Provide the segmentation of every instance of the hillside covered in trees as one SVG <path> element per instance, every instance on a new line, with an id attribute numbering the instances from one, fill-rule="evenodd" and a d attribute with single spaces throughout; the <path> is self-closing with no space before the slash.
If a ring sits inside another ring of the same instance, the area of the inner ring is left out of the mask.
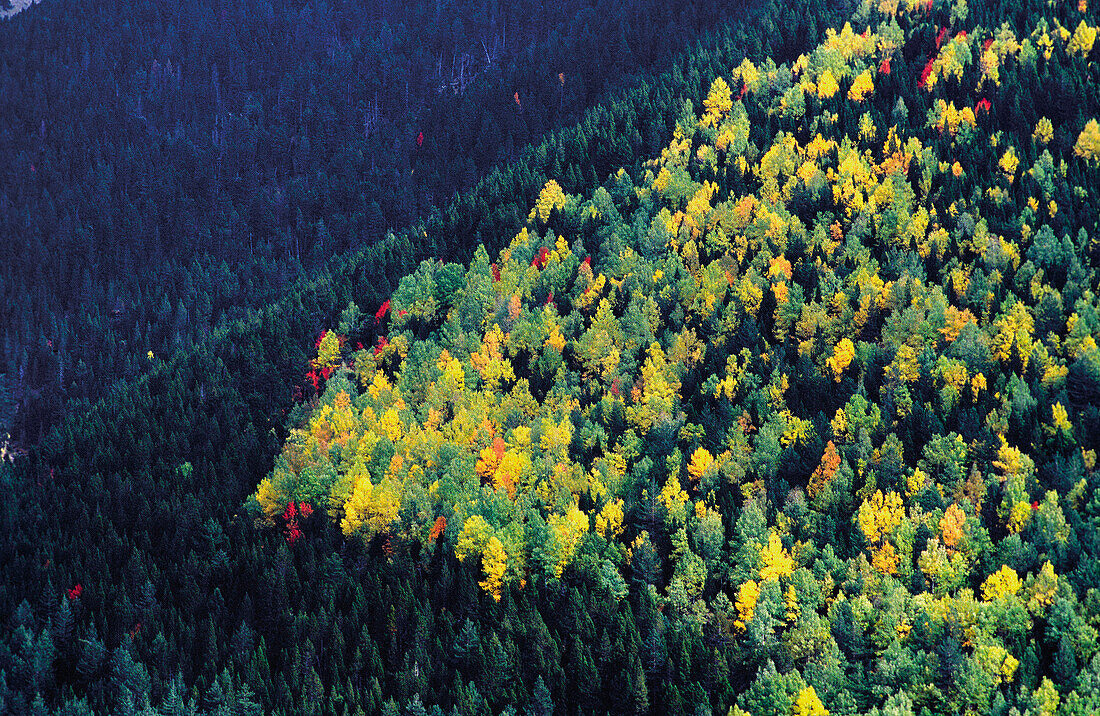
<path id="1" fill-rule="evenodd" d="M 1100 711 L 1100 473 L 1100 123 L 1098 13 L 1086 3 L 1012 6 L 887 0 L 837 12 L 812 8 L 826 30 L 802 48 L 760 30 L 783 26 L 789 8 L 767 3 L 760 24 L 725 30 L 666 73 L 554 136 L 432 218 L 293 285 L 280 302 L 221 329 L 54 431 L 31 456 L 0 474 L 14 496 L 0 512 L 8 579 L 0 587 L 6 630 L 0 642 L 0 707 L 18 713 L 753 714 L 1088 714 Z M 656 146 L 637 127 L 664 132 Z"/>
<path id="2" fill-rule="evenodd" d="M 741 16 L 742 3 L 721 1 L 707 8 L 647 0 L 534 2 L 352 2 L 252 0 L 219 4 L 119 0 L 103 3 L 51 0 L 0 24 L 0 234 L 0 327 L 0 437 L 10 430 L 19 445 L 34 445 L 67 410 L 83 410 L 115 382 L 150 370 L 149 350 L 160 360 L 287 291 L 293 282 L 345 251 L 378 244 L 388 234 L 445 207 L 455 190 L 468 189 L 503 161 L 515 162 L 550 130 L 575 124 L 585 111 L 636 77 L 667 70 L 671 58 L 717 24 Z M 639 128 L 657 148 L 666 129 Z"/>

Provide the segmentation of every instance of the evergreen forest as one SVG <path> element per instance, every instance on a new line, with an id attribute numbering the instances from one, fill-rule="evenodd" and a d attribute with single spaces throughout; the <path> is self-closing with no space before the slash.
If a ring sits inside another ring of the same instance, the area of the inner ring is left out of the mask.
<path id="1" fill-rule="evenodd" d="M 491 3 L 161 6 L 130 1 L 78 9 L 48 0 L 1 24 L 0 101 L 16 119 L 0 128 L 0 230 L 3 241 L 7 378 L 0 397 L 19 454 L 0 463 L 0 712 L 7 714 L 514 716 L 611 714 L 1083 716 L 1100 712 L 1100 16 L 1088 1 L 882 0 L 701 6 L 637 2 Z"/>

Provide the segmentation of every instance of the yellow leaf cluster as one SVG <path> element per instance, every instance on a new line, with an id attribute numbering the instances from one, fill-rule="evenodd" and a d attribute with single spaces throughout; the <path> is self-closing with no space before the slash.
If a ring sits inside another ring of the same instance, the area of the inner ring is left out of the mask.
<path id="1" fill-rule="evenodd" d="M 618 536 L 623 531 L 623 499 L 612 500 L 607 502 L 596 516 L 595 521 L 596 532 L 602 537 L 606 539 L 611 539 Z"/>
<path id="2" fill-rule="evenodd" d="M 737 593 L 735 603 L 738 614 L 738 618 L 734 623 L 738 630 L 744 631 L 748 623 L 752 620 L 755 610 L 756 604 L 760 595 L 760 588 L 757 582 L 753 580 L 749 580 L 740 586 Z"/>
<path id="3" fill-rule="evenodd" d="M 1053 138 L 1053 126 L 1051 121 L 1045 117 L 1041 117 L 1037 123 L 1032 135 L 1033 140 L 1038 144 L 1043 145 L 1048 144 Z"/>
<path id="4" fill-rule="evenodd" d="M 1041 611 L 1052 604 L 1057 592 L 1059 579 L 1054 570 L 1051 561 L 1046 561 L 1035 578 L 1031 588 L 1031 598 L 1029 602 L 1029 609 L 1036 611 Z"/>
<path id="5" fill-rule="evenodd" d="M 1100 160 L 1100 126 L 1096 119 L 1090 119 L 1086 124 L 1075 144 L 1074 151 L 1076 155 L 1088 161 L 1095 161 Z"/>
<path id="6" fill-rule="evenodd" d="M 793 716 L 829 716 L 829 711 L 824 707 L 813 686 L 808 686 L 799 692 L 794 705 Z"/>
<path id="7" fill-rule="evenodd" d="M 479 586 L 491 595 L 497 603 L 501 600 L 503 587 L 503 579 L 507 565 L 507 555 L 503 545 L 496 536 L 492 536 L 488 541 L 482 553 L 482 568 L 486 578 L 479 582 Z"/>
<path id="8" fill-rule="evenodd" d="M 958 547 L 963 535 L 963 529 L 966 519 L 965 513 L 958 506 L 956 502 L 949 506 L 940 520 L 939 525 L 943 543 L 949 548 L 953 549 Z"/>
<path id="9" fill-rule="evenodd" d="M 857 522 L 868 543 L 876 544 L 882 540 L 900 524 L 904 514 L 904 509 L 901 498 L 894 491 L 889 491 L 884 494 L 879 489 L 874 494 L 862 503 L 857 514 Z"/>
<path id="10" fill-rule="evenodd" d="M 278 500 L 278 496 L 270 478 L 264 478 L 259 485 L 255 496 L 260 505 L 267 523 L 271 524 L 275 515 L 279 513 L 282 507 Z"/>
<path id="11" fill-rule="evenodd" d="M 372 484 L 369 474 L 363 474 L 357 480 L 351 496 L 344 505 L 344 517 L 341 523 L 342 532 L 347 536 L 360 533 L 366 540 L 386 530 L 397 517 L 400 506 L 400 485 L 385 477 L 378 485 Z"/>
<path id="12" fill-rule="evenodd" d="M 835 77 L 831 71 L 826 69 L 821 75 L 818 80 L 817 87 L 818 96 L 823 99 L 832 98 L 839 89 L 839 85 Z"/>
<path id="13" fill-rule="evenodd" d="M 1056 430 L 1066 433 L 1072 433 L 1072 426 L 1068 418 L 1068 414 L 1066 408 L 1060 402 L 1056 402 L 1052 407 L 1052 421 Z"/>
<path id="14" fill-rule="evenodd" d="M 853 82 L 849 90 L 848 99 L 855 102 L 861 102 L 874 91 L 873 81 L 869 70 L 865 70 L 859 74 Z"/>
<path id="15" fill-rule="evenodd" d="M 1034 321 L 1026 305 L 1021 301 L 1016 301 L 1009 312 L 997 319 L 994 324 L 995 333 L 992 344 L 994 357 L 1006 363 L 1013 357 L 1013 347 L 1016 346 L 1023 370 L 1027 369 L 1033 345 L 1032 335 L 1034 331 Z"/>
<path id="16" fill-rule="evenodd" d="M 341 359 L 339 338 L 335 331 L 326 331 L 318 347 L 318 355 L 312 362 L 312 366 L 317 369 L 334 368 L 340 365 Z"/>
<path id="17" fill-rule="evenodd" d="M 700 447 L 694 451 L 687 469 L 693 483 L 698 483 L 704 475 L 715 469 L 715 462 L 713 457 L 709 451 L 704 448 Z"/>
<path id="18" fill-rule="evenodd" d="M 560 555 L 558 563 L 554 567 L 555 576 L 560 578 L 565 568 L 572 560 L 575 554 L 577 547 L 589 528 L 589 517 L 578 508 L 576 502 L 572 502 L 564 516 L 556 514 L 550 516 L 548 523 L 560 546 Z"/>
<path id="19" fill-rule="evenodd" d="M 1074 32 L 1066 48 L 1067 54 L 1087 57 L 1091 51 L 1097 35 L 1098 28 L 1089 26 L 1084 20 L 1081 20 Z"/>
<path id="20" fill-rule="evenodd" d="M 683 489 L 678 478 L 674 475 L 669 477 L 658 496 L 659 500 L 671 516 L 679 516 L 683 514 L 683 507 L 689 500 L 687 493 Z"/>
<path id="21" fill-rule="evenodd" d="M 999 599 L 1016 595 L 1022 587 L 1022 583 L 1015 570 L 1004 564 L 1000 569 L 990 575 L 982 585 L 982 596 L 985 601 L 995 601 Z"/>
<path id="22" fill-rule="evenodd" d="M 886 367 L 886 374 L 891 379 L 906 383 L 912 383 L 919 379 L 921 370 L 916 350 L 908 344 L 903 344 L 899 348 L 893 361 Z"/>
<path id="23" fill-rule="evenodd" d="M 566 199 L 564 192 L 559 184 L 555 180 L 549 179 L 540 192 L 536 208 L 537 215 L 541 221 L 546 222 L 549 218 L 551 211 L 556 208 L 560 209 L 564 207 Z"/>
<path id="24" fill-rule="evenodd" d="M 827 366 L 832 370 L 833 376 L 835 381 L 839 382 L 845 369 L 850 365 L 855 356 L 855 349 L 854 345 L 850 339 L 844 337 L 834 348 L 832 356 L 826 359 Z"/>
<path id="25" fill-rule="evenodd" d="M 761 581 L 777 580 L 792 575 L 794 568 L 794 560 L 783 546 L 781 540 L 776 534 L 772 533 L 769 537 L 768 543 L 761 551 L 761 560 L 763 565 L 760 570 Z"/>
<path id="26" fill-rule="evenodd" d="M 1011 182 L 1014 178 L 1019 162 L 1018 158 L 1013 147 L 1009 147 L 1002 156 L 999 161 L 999 166 L 1001 170 L 1009 180 Z"/>
<path id="27" fill-rule="evenodd" d="M 704 102 L 706 112 L 703 119 L 704 126 L 717 126 L 721 121 L 731 110 L 733 105 L 730 86 L 719 76 L 712 83 L 707 97 Z"/>

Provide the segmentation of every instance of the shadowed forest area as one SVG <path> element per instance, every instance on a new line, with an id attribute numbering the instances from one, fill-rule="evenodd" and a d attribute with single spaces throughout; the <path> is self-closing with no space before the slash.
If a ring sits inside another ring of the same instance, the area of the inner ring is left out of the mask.
<path id="1" fill-rule="evenodd" d="M 149 368 L 148 351 L 160 358 L 207 335 L 214 327 L 273 301 L 290 283 L 344 251 L 377 243 L 388 233 L 429 215 L 503 161 L 512 161 L 549 130 L 575 123 L 600 97 L 653 71 L 666 71 L 671 58 L 717 24 L 744 11 L 735 2 L 706 8 L 652 2 L 474 3 L 242 3 L 62 2 L 39 5 L 0 26 L 0 102 L 5 120 L 0 130 L 0 221 L 4 335 L 0 417 L 18 445 L 34 445 L 65 411 L 68 400 L 94 402 L 118 379 L 136 377 Z"/>

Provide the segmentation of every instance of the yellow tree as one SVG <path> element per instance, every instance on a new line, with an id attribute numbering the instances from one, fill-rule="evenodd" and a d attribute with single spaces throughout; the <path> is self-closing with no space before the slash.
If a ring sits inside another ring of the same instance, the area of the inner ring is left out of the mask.
<path id="1" fill-rule="evenodd" d="M 748 623 L 752 620 L 755 610 L 756 605 L 760 595 L 760 588 L 757 582 L 753 580 L 749 580 L 741 585 L 736 596 L 735 604 L 738 614 L 738 618 L 734 623 L 735 627 L 740 631 L 744 631 Z"/>
<path id="2" fill-rule="evenodd" d="M 540 193 L 538 201 L 534 212 L 542 222 L 546 222 L 549 218 L 551 211 L 556 208 L 560 209 L 564 207 L 566 199 L 564 192 L 559 184 L 551 178 L 544 186 Z"/>
<path id="3" fill-rule="evenodd" d="M 941 533 L 943 542 L 949 549 L 954 549 L 958 547 L 962 538 L 966 516 L 955 502 L 946 509 L 939 523 Z"/>
<path id="4" fill-rule="evenodd" d="M 1100 159 L 1100 126 L 1096 119 L 1092 119 L 1087 122 L 1078 139 L 1074 147 L 1074 151 L 1076 155 L 1088 161 L 1095 161 Z"/>
<path id="5" fill-rule="evenodd" d="M 904 509 L 900 496 L 890 490 L 884 494 L 877 489 L 874 494 L 862 503 L 857 514 L 857 523 L 872 549 L 872 563 L 881 571 L 892 574 L 897 568 L 897 556 L 892 544 L 887 541 L 889 534 L 900 525 L 904 516 Z"/>
<path id="6" fill-rule="evenodd" d="M 377 485 L 372 484 L 369 472 L 358 477 L 351 496 L 345 504 L 344 509 L 345 515 L 341 523 L 341 529 L 346 536 L 360 533 L 366 541 L 387 529 L 397 517 L 400 506 L 400 485 L 387 477 Z"/>
<path id="7" fill-rule="evenodd" d="M 1015 570 L 1004 564 L 1000 569 L 989 576 L 982 585 L 982 596 L 985 601 L 995 601 L 1002 598 L 1014 596 L 1022 589 L 1022 583 Z"/>
<path id="8" fill-rule="evenodd" d="M 921 369 L 916 350 L 908 344 L 903 344 L 899 348 L 893 361 L 886 368 L 886 374 L 889 379 L 911 384 L 920 378 Z"/>
<path id="9" fill-rule="evenodd" d="M 824 707 L 813 686 L 808 686 L 799 692 L 794 705 L 794 716 L 829 716 L 830 712 Z"/>
<path id="10" fill-rule="evenodd" d="M 318 355 L 312 362 L 313 367 L 317 369 L 331 369 L 340 365 L 341 361 L 339 336 L 333 331 L 326 331 L 318 345 Z"/>
<path id="11" fill-rule="evenodd" d="M 731 110 L 733 105 L 730 87 L 723 78 L 719 77 L 714 80 L 711 86 L 707 97 L 704 102 L 706 112 L 702 122 L 703 126 L 718 126 L 722 120 Z"/>
<path id="12" fill-rule="evenodd" d="M 857 76 L 849 90 L 848 99 L 855 102 L 861 102 L 874 91 L 873 81 L 869 70 L 864 70 L 861 74 Z"/>
<path id="13" fill-rule="evenodd" d="M 768 543 L 761 551 L 761 558 L 762 566 L 760 570 L 761 581 L 777 580 L 781 578 L 790 576 L 794 570 L 794 563 L 793 559 L 783 546 L 781 540 L 776 534 L 772 533 L 769 537 Z"/>
<path id="14" fill-rule="evenodd" d="M 839 382 L 845 369 L 850 365 L 855 356 L 855 349 L 854 345 L 850 339 L 844 337 L 834 348 L 832 356 L 826 359 L 826 363 L 833 373 L 834 380 Z"/>
<path id="15" fill-rule="evenodd" d="M 818 80 L 817 87 L 818 96 L 823 99 L 830 98 L 834 96 L 839 89 L 839 85 L 831 70 L 826 69 L 821 75 Z"/>
<path id="16" fill-rule="evenodd" d="M 494 535 L 488 541 L 482 553 L 482 567 L 486 578 L 478 584 L 498 602 L 501 600 L 503 588 L 503 579 L 507 565 L 507 554 L 501 541 Z"/>
<path id="17" fill-rule="evenodd" d="M 456 558 L 463 562 L 470 554 L 482 554 L 493 536 L 491 527 L 482 515 L 473 515 L 465 520 L 463 527 L 456 542 L 455 551 Z"/>
<path id="18" fill-rule="evenodd" d="M 1022 366 L 1026 371 L 1032 350 L 1032 336 L 1034 329 L 1034 321 L 1028 309 L 1022 301 L 1016 301 L 1010 310 L 995 321 L 994 326 L 996 333 L 993 338 L 993 353 L 996 358 L 1004 362 L 1009 361 L 1013 356 L 1013 346 L 1017 347 Z"/>
<path id="19" fill-rule="evenodd" d="M 1033 139 L 1037 144 L 1044 145 L 1048 144 L 1053 138 L 1053 126 L 1051 121 L 1045 117 L 1041 117 L 1037 123 L 1032 136 Z"/>
<path id="20" fill-rule="evenodd" d="M 619 535 L 623 529 L 623 520 L 624 516 L 623 507 L 624 501 L 621 499 L 607 501 L 596 516 L 595 521 L 596 532 L 602 537 L 606 539 L 611 539 Z"/>
<path id="21" fill-rule="evenodd" d="M 1067 54 L 1073 55 L 1078 54 L 1083 57 L 1087 57 L 1091 51 L 1097 35 L 1097 28 L 1091 27 L 1083 20 L 1081 20 L 1066 47 Z"/>
<path id="22" fill-rule="evenodd" d="M 700 447 L 694 451 L 687 469 L 693 483 L 698 483 L 704 475 L 709 474 L 715 467 L 715 462 L 711 453 L 704 448 Z"/>
<path id="23" fill-rule="evenodd" d="M 572 560 L 575 554 L 577 547 L 588 530 L 589 526 L 589 517 L 578 508 L 576 502 L 572 502 L 564 515 L 555 514 L 550 516 L 548 523 L 559 544 L 561 549 L 558 563 L 554 567 L 555 576 L 560 578 L 565 568 Z"/>
<path id="24" fill-rule="evenodd" d="M 1019 162 L 1018 158 L 1013 147 L 1009 147 L 1002 156 L 999 161 L 999 166 L 1003 173 L 1010 183 L 1013 182 Z"/>
<path id="25" fill-rule="evenodd" d="M 261 508 L 264 516 L 264 520 L 267 524 L 271 525 L 276 514 L 280 512 L 282 505 L 276 490 L 272 482 L 269 478 L 264 478 L 260 483 L 256 492 L 255 497 Z"/>
<path id="26" fill-rule="evenodd" d="M 480 350 L 470 355 L 470 361 L 492 392 L 498 392 L 503 381 L 511 381 L 515 379 L 514 372 L 510 362 L 502 353 L 502 346 L 506 340 L 499 324 L 494 324 L 492 328 L 486 332 L 482 346 Z"/>

